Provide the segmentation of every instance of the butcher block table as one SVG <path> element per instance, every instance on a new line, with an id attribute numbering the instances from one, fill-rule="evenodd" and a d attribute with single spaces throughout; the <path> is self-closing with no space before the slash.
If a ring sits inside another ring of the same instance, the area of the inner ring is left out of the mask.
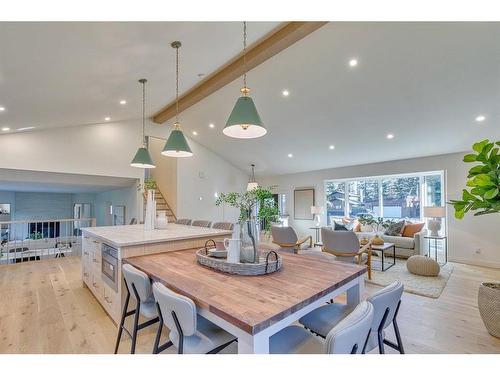
<path id="1" fill-rule="evenodd" d="M 238 338 L 238 353 L 269 353 L 269 338 L 273 335 L 316 308 L 342 293 L 347 291 L 347 304 L 358 305 L 363 292 L 366 267 L 340 262 L 331 262 L 312 256 L 283 253 L 283 266 L 278 272 L 260 276 L 244 276 L 225 274 L 200 265 L 196 262 L 195 249 L 187 250 L 128 258 L 123 261 L 143 271 L 154 281 L 160 282 L 176 292 L 192 299 L 197 307 L 198 313 Z"/>

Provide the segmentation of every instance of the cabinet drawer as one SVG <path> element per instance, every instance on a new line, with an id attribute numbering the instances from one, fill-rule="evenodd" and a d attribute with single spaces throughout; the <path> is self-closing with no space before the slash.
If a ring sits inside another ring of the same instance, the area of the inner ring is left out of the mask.
<path id="1" fill-rule="evenodd" d="M 102 300 L 102 292 L 103 284 L 102 282 L 100 272 L 97 276 L 95 273 L 91 274 L 91 279 L 92 283 L 91 284 L 91 288 L 95 296 L 100 300 Z"/>
<path id="2" fill-rule="evenodd" d="M 88 263 L 82 263 L 82 278 L 85 283 L 90 287 L 91 285 L 91 275 L 89 265 Z"/>
<path id="3" fill-rule="evenodd" d="M 105 283 L 103 283 L 103 293 L 104 305 L 107 310 L 111 313 L 117 310 L 118 308 L 119 301 L 118 297 L 118 293 L 117 293 Z"/>

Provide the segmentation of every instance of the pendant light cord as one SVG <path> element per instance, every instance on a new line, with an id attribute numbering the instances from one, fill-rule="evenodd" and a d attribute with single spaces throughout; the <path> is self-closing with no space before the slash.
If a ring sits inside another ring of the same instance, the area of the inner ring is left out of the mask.
<path id="1" fill-rule="evenodd" d="M 244 73 L 243 78 L 244 88 L 248 87 L 247 86 L 246 75 L 246 52 L 247 34 L 247 30 L 246 21 L 244 21 L 243 24 L 243 63 Z"/>
<path id="2" fill-rule="evenodd" d="M 176 124 L 178 123 L 179 103 L 179 47 L 180 46 L 176 47 Z"/>
<path id="3" fill-rule="evenodd" d="M 144 147 L 146 147 L 145 128 L 145 86 L 146 80 L 143 80 L 142 83 L 142 92 L 143 96 L 142 105 L 142 138 Z"/>

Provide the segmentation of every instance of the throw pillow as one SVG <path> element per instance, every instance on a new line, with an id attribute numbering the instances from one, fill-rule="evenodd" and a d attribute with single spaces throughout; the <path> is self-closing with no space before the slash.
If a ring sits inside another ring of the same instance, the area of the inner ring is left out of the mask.
<path id="1" fill-rule="evenodd" d="M 337 231 L 348 231 L 348 230 L 345 225 L 339 224 L 338 222 L 334 221 L 334 230 Z"/>
<path id="2" fill-rule="evenodd" d="M 425 224 L 426 223 L 410 223 L 405 225 L 403 231 L 402 236 L 405 237 L 409 237 L 413 238 L 415 234 L 421 231 Z"/>
<path id="3" fill-rule="evenodd" d="M 401 236 L 401 233 L 405 223 L 405 220 L 401 220 L 403 221 L 396 222 L 389 225 L 389 226 L 384 233 L 385 235 L 392 236 Z"/>

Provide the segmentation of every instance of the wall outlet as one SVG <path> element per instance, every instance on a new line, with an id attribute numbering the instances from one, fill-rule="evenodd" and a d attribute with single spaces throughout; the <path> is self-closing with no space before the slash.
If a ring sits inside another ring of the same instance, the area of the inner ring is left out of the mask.
<path id="1" fill-rule="evenodd" d="M 481 255 L 481 248 L 477 248 L 475 251 L 475 254 L 480 255 Z"/>

